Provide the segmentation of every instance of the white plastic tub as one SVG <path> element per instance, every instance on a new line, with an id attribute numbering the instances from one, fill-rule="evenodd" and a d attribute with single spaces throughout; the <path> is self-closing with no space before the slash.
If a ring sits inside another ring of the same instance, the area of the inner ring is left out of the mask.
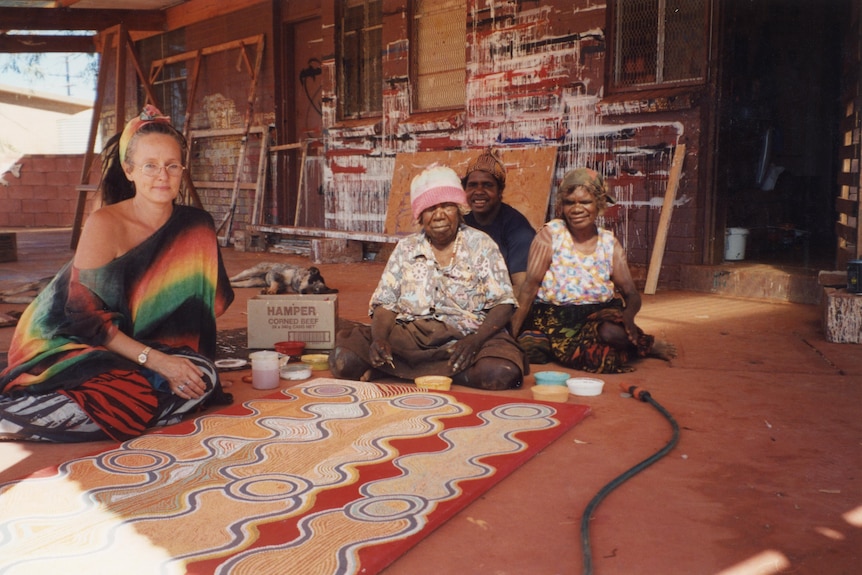
<path id="1" fill-rule="evenodd" d="M 745 259 L 745 255 L 747 239 L 749 234 L 749 230 L 745 228 L 726 228 L 725 251 L 724 259 L 728 261 L 736 261 Z"/>

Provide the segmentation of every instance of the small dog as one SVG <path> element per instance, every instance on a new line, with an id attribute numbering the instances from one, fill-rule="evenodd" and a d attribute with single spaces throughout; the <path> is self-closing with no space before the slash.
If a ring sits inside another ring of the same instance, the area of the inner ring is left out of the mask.
<path id="1" fill-rule="evenodd" d="M 329 288 L 317 267 L 304 267 L 288 264 L 262 262 L 230 278 L 231 287 L 263 287 L 262 293 L 271 295 L 287 293 L 308 294 L 323 294 L 338 293 L 337 289 Z"/>

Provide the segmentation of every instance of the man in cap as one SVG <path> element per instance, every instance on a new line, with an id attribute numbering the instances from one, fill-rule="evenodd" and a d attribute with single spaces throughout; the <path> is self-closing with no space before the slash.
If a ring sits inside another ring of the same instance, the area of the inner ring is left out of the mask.
<path id="1" fill-rule="evenodd" d="M 469 164 L 462 181 L 471 211 L 464 219 L 466 224 L 487 233 L 498 245 L 506 263 L 516 297 L 526 276 L 527 262 L 530 247 L 536 231 L 524 215 L 508 204 L 502 202 L 502 195 L 505 187 L 507 171 L 498 154 L 489 147 Z"/>

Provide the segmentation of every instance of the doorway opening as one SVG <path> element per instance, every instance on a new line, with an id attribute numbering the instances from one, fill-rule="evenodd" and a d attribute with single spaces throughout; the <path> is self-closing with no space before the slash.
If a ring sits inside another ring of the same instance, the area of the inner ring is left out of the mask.
<path id="1" fill-rule="evenodd" d="M 825 5 L 803 0 L 749 0 L 728 2 L 722 5 L 720 99 L 717 169 L 718 212 L 727 230 L 746 231 L 745 260 L 812 269 L 834 269 L 836 248 L 834 203 L 837 192 L 841 75 L 841 30 L 850 22 L 850 0 L 836 0 Z"/>

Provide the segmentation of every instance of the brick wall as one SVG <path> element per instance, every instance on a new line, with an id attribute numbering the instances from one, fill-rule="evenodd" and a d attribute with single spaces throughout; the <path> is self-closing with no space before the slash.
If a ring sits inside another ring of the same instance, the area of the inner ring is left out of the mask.
<path id="1" fill-rule="evenodd" d="M 20 165 L 20 169 L 7 171 L 2 174 L 3 183 L 0 187 L 0 227 L 69 227 L 73 225 L 77 198 L 76 186 L 80 180 L 80 174 L 84 155 L 55 155 L 26 155 L 17 160 L 16 165 Z M 92 209 L 95 194 L 90 194 L 86 214 Z"/>
<path id="2" fill-rule="evenodd" d="M 328 0 L 309 1 L 301 6 L 322 20 L 319 52 L 322 56 L 319 99 L 325 155 L 310 178 L 325 207 L 317 227 L 360 232 L 383 232 L 396 155 L 400 153 L 456 149 L 557 147 L 554 186 L 568 169 L 586 165 L 602 170 L 620 201 L 605 223 L 625 241 L 633 268 L 644 268 L 649 261 L 674 147 L 684 142 L 687 153 L 664 258 L 662 283 L 677 284 L 680 264 L 699 263 L 703 250 L 700 225 L 704 218 L 704 196 L 699 190 L 701 148 L 706 144 L 703 103 L 690 95 L 607 96 L 605 88 L 606 6 L 593 0 L 547 0 L 525 3 L 509 0 L 467 0 L 466 102 L 462 108 L 415 112 L 411 103 L 409 3 L 405 0 L 383 0 L 383 101 L 381 114 L 346 120 L 338 117 L 336 47 L 337 18 L 336 3 Z M 192 173 L 201 202 L 219 223 L 230 217 L 233 229 L 242 229 L 249 220 L 261 136 L 251 137 L 243 165 L 238 167 L 241 138 L 209 135 L 192 140 Z M 274 57 L 270 3 L 264 2 L 187 26 L 177 47 L 155 36 L 155 48 L 145 49 L 144 68 L 149 69 L 149 59 L 168 56 L 167 49 L 184 52 L 259 34 L 266 34 L 265 56 L 252 111 L 252 126 L 265 126 L 275 122 L 274 66 L 288 56 Z M 203 63 L 190 128 L 207 131 L 240 127 L 248 111 L 249 74 L 234 50 L 209 57 Z M 63 179 L 46 175 L 33 180 L 39 189 L 24 189 L 24 180 L 49 171 L 29 168 L 9 188 L 0 188 L 0 226 L 71 225 L 81 158 Z M 235 170 L 241 170 L 241 192 L 229 217 Z M 288 189 L 271 192 L 285 206 L 297 191 Z M 284 0 L 286 16 L 294 4 Z M 296 21 L 292 15 L 283 24 Z M 48 188 L 60 181 L 59 189 Z"/>
<path id="3" fill-rule="evenodd" d="M 626 245 L 634 274 L 641 274 L 649 263 L 675 145 L 685 143 L 688 156 L 680 183 L 664 259 L 663 284 L 677 285 L 680 263 L 698 263 L 702 250 L 699 226 L 704 210 L 697 186 L 702 109 L 692 97 L 636 96 L 636 101 L 608 99 L 605 94 L 606 10 L 590 0 L 546 0 L 537 3 L 467 0 L 466 102 L 464 108 L 414 113 L 410 100 L 409 56 L 411 45 L 405 0 L 383 0 L 383 112 L 377 117 L 343 120 L 337 114 L 337 68 L 334 56 L 324 60 L 322 111 L 327 154 L 322 188 L 326 196 L 326 227 L 355 231 L 383 231 L 395 155 L 400 153 L 450 149 L 513 148 L 554 146 L 558 148 L 552 198 L 559 180 L 570 169 L 587 165 L 602 171 L 620 201 L 603 221 Z M 337 14 L 322 2 L 324 53 L 336 54 Z"/>

